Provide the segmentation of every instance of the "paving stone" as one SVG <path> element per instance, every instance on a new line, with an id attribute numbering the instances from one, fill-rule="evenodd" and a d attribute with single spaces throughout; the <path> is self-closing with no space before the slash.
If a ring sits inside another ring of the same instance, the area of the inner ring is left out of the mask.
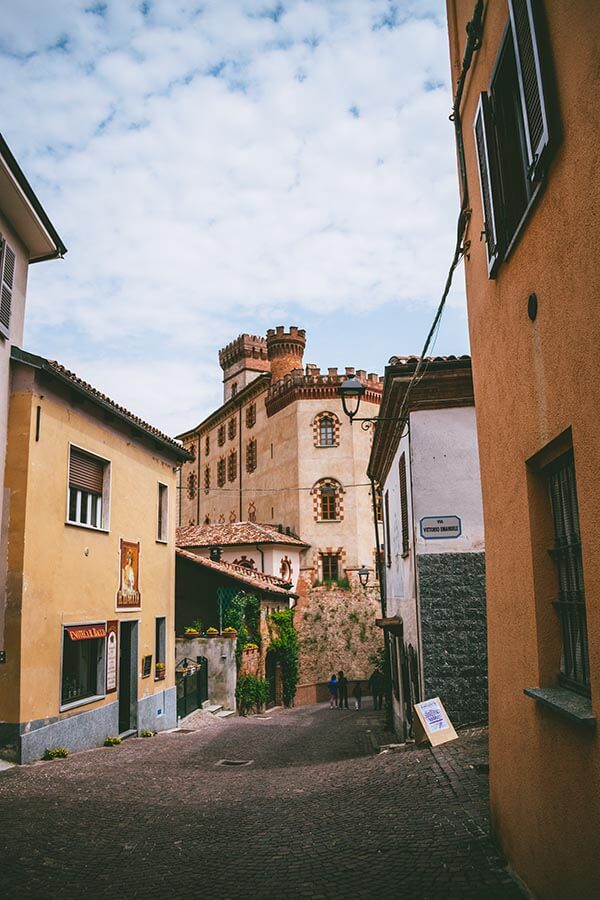
<path id="1" fill-rule="evenodd" d="M 185 735 L 175 732 L 76 754 L 66 759 L 0 771 L 0 867 L 3 896 L 25 898 L 183 897 L 208 898 L 307 898 L 325 900 L 344 898 L 517 898 L 522 896 L 490 839 L 486 774 L 472 764 L 488 762 L 486 729 L 467 729 L 456 741 L 434 750 L 414 747 L 383 754 L 373 754 L 370 734 L 389 744 L 380 714 L 370 710 L 331 712 L 325 705 L 273 712 L 270 720 L 231 718 L 219 728 L 206 727 Z M 253 759 L 250 767 L 231 768 L 214 765 L 220 759 Z"/>

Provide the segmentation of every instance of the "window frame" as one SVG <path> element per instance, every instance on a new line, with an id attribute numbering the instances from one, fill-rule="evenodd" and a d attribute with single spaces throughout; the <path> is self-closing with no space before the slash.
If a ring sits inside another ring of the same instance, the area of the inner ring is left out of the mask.
<path id="1" fill-rule="evenodd" d="M 157 513 L 157 532 L 156 543 L 168 544 L 169 536 L 169 494 L 168 485 L 162 482 L 158 482 Z"/>
<path id="2" fill-rule="evenodd" d="M 110 533 L 110 502 L 112 471 L 112 461 L 79 445 L 69 442 L 67 448 L 66 509 L 65 525 L 72 527 L 81 528 L 96 532 Z M 103 486 L 102 493 L 98 494 L 78 488 L 71 488 L 70 480 L 71 452 L 73 450 L 99 461 L 103 467 Z M 71 502 L 71 489 L 82 495 L 86 493 L 92 496 L 100 496 L 101 503 L 100 518 L 101 522 L 100 526 L 70 518 Z"/>
<path id="3" fill-rule="evenodd" d="M 340 580 L 340 553 L 327 553 L 321 552 L 320 555 L 322 582 L 336 582 Z M 325 560 L 335 560 L 335 565 L 336 573 L 335 577 L 325 575 Z"/>

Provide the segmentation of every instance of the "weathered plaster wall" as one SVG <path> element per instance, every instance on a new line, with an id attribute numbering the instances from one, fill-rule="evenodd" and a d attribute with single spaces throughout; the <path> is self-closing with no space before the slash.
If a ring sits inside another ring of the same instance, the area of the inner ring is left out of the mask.
<path id="1" fill-rule="evenodd" d="M 198 656 L 205 656 L 208 661 L 208 686 L 209 698 L 212 702 L 221 704 L 228 709 L 235 709 L 236 667 L 235 651 L 237 643 L 236 639 L 218 637 L 210 638 L 193 637 L 195 638 L 177 637 L 175 651 L 177 664 L 183 658 L 188 657 L 195 661 Z"/>

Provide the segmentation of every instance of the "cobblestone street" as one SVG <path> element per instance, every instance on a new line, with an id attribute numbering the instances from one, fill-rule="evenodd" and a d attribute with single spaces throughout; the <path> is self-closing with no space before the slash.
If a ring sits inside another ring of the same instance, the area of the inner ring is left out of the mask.
<path id="1" fill-rule="evenodd" d="M 385 740 L 378 712 L 334 710 L 322 705 L 268 713 L 262 718 L 202 721 L 198 730 L 184 730 L 78 754 L 68 758 L 0 772 L 0 868 L 4 898 L 158 897 L 273 898 L 283 896 L 309 898 L 418 898 L 521 897 L 488 837 L 486 730 L 462 731 L 459 740 L 434 750 L 413 748 L 377 754 L 373 748 Z M 223 760 L 253 761 L 247 766 L 216 765 Z"/>

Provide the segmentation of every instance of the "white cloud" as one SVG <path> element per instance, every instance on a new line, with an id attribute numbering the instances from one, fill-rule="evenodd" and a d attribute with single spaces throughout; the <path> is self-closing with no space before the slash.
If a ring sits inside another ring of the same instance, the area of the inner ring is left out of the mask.
<path id="1" fill-rule="evenodd" d="M 4 12 L 0 52 L 5 134 L 70 250 L 64 262 L 33 267 L 28 308 L 29 330 L 42 353 L 43 330 L 69 366 L 81 359 L 83 376 L 118 386 L 120 371 L 129 396 L 115 395 L 161 426 L 176 431 L 207 412 L 217 390 L 216 345 L 249 328 L 257 310 L 271 309 L 302 325 L 302 311 L 331 312 L 344 308 L 373 310 L 392 299 L 409 306 L 437 302 L 452 249 L 458 199 L 452 139 L 446 28 L 438 2 L 389 3 L 384 0 L 285 0 L 280 4 L 255 0 L 211 0 L 207 2 L 58 0 L 41 16 L 36 0 L 26 0 Z M 146 344 L 161 345 L 161 365 L 146 356 Z M 182 392 L 176 404 L 156 398 Z"/>

